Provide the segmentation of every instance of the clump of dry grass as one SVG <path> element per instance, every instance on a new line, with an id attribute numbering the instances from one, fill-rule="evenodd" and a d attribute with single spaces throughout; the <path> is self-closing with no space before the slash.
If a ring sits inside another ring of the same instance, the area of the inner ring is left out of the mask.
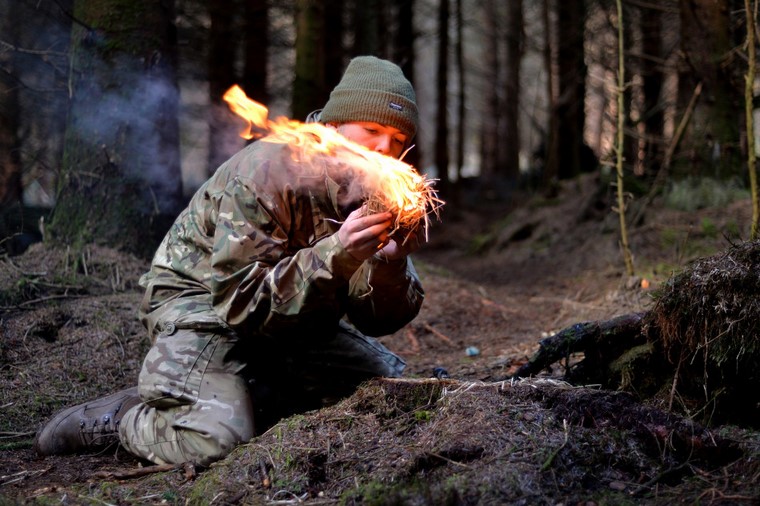
<path id="1" fill-rule="evenodd" d="M 656 342 L 675 369 L 670 401 L 691 416 L 700 416 L 705 422 L 730 420 L 734 422 L 760 423 L 760 373 L 757 367 L 760 355 L 760 242 L 745 242 L 731 247 L 722 254 L 697 260 L 681 273 L 670 279 L 660 292 L 649 316 L 649 338 Z"/>

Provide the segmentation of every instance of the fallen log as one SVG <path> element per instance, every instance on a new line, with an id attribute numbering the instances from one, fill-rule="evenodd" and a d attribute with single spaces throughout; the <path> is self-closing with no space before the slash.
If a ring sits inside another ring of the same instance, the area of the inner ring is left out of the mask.
<path id="1" fill-rule="evenodd" d="M 540 349 L 531 357 L 527 363 L 520 367 L 512 377 L 517 378 L 530 377 L 550 368 L 555 363 L 565 361 L 565 375 L 567 379 L 584 380 L 608 384 L 599 368 L 606 370 L 622 355 L 628 351 L 647 345 L 647 341 L 642 332 L 642 323 L 647 312 L 639 312 L 619 316 L 609 320 L 577 323 L 539 341 Z M 569 361 L 571 354 L 583 352 L 584 359 L 571 367 Z"/>

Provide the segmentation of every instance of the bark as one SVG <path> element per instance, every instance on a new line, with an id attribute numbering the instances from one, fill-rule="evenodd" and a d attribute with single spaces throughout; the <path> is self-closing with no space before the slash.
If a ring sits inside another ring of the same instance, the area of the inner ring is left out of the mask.
<path id="1" fill-rule="evenodd" d="M 326 83 L 325 72 L 324 3 L 314 0 L 297 0 L 296 27 L 296 53 L 295 76 L 293 87 L 292 109 L 294 118 L 303 120 L 311 112 L 321 107 L 326 103 L 329 93 Z"/>
<path id="2" fill-rule="evenodd" d="M 244 55 L 244 63 L 242 83 L 243 88 L 250 98 L 266 105 L 269 98 L 267 82 L 268 78 L 269 52 L 269 0 L 248 0 L 244 5 L 243 15 L 245 20 L 245 27 L 243 31 Z M 233 58 L 228 58 L 231 62 Z"/>
<path id="3" fill-rule="evenodd" d="M 686 133 L 683 142 L 690 155 L 689 166 L 674 166 L 674 173 L 680 175 L 691 174 L 725 178 L 744 175 L 741 153 L 739 147 L 740 129 L 743 119 L 741 78 L 735 74 L 737 65 L 733 65 L 730 6 L 730 2 L 717 2 L 713 0 L 680 0 L 681 47 L 688 71 L 681 75 L 679 95 L 684 104 L 689 98 L 698 81 L 703 83 L 703 95 L 694 112 L 694 119 Z"/>
<path id="4" fill-rule="evenodd" d="M 344 61 L 346 53 L 343 41 L 345 29 L 343 17 L 345 6 L 345 0 L 324 0 L 325 10 L 325 79 L 328 92 L 334 88 L 339 82 L 345 67 Z"/>
<path id="5" fill-rule="evenodd" d="M 464 53 L 462 0 L 456 0 L 455 19 L 457 29 L 456 52 L 457 78 L 458 98 L 457 96 L 456 151 L 456 159 L 455 163 L 457 174 L 457 182 L 461 181 L 464 162 L 465 148 L 464 150 L 466 114 L 465 72 Z"/>
<path id="6" fill-rule="evenodd" d="M 484 15 L 484 36 L 486 40 L 484 47 L 484 72 L 487 77 L 484 92 L 484 112 L 482 116 L 481 135 L 481 172 L 486 185 L 494 178 L 497 171 L 498 130 L 499 116 L 497 87 L 499 72 L 497 22 L 496 0 L 485 0 Z"/>
<path id="7" fill-rule="evenodd" d="M 548 368 L 554 363 L 568 360 L 571 354 L 582 352 L 586 354 L 586 359 L 596 365 L 602 364 L 605 360 L 618 358 L 625 350 L 644 344 L 646 340 L 642 333 L 642 324 L 645 313 L 631 313 L 614 318 L 610 320 L 578 323 L 540 341 L 540 349 L 532 356 L 528 362 L 519 368 L 513 377 L 529 377 L 535 375 Z M 584 369 L 592 369 L 590 372 L 597 373 L 604 372 L 600 370 L 595 371 L 587 363 Z M 570 372 L 568 367 L 565 372 Z"/>
<path id="8" fill-rule="evenodd" d="M 643 83 L 643 110 L 645 129 L 644 155 L 643 168 L 653 177 L 662 161 L 664 150 L 663 132 L 664 128 L 664 105 L 661 101 L 662 86 L 665 78 L 662 61 L 664 60 L 662 34 L 662 12 L 656 9 L 643 8 L 641 16 L 642 45 L 641 72 Z"/>
<path id="9" fill-rule="evenodd" d="M 558 91 L 557 107 L 555 111 L 559 135 L 558 140 L 558 175 L 560 179 L 574 177 L 582 172 L 582 147 L 584 143 L 585 111 L 584 111 L 586 87 L 585 83 L 586 69 L 584 57 L 585 0 L 566 0 L 557 2 L 557 38 L 560 42 L 557 47 Z"/>
<path id="10" fill-rule="evenodd" d="M 449 0 L 441 0 L 438 13 L 438 46 L 436 91 L 437 95 L 436 108 L 435 157 L 435 163 L 438 170 L 439 186 L 440 192 L 445 197 L 450 191 L 450 181 L 448 173 L 449 160 L 448 143 L 448 116 L 447 112 L 448 100 L 448 63 L 449 41 L 448 30 L 450 14 Z"/>
<path id="11" fill-rule="evenodd" d="M 19 129 L 20 114 L 19 105 L 19 84 L 15 77 L 14 51 L 0 50 L 0 205 L 4 208 L 15 203 L 20 203 L 22 198 L 21 167 Z M 0 33 L 5 34 L 5 42 L 17 46 L 18 42 L 17 19 L 14 13 L 14 3 L 0 5 Z M 1 241 L 5 236 L 4 232 L 0 237 Z"/>
<path id="12" fill-rule="evenodd" d="M 414 45 L 415 41 L 414 18 L 414 0 L 396 0 L 396 12 L 398 27 L 395 33 L 393 61 L 399 65 L 407 78 L 415 86 L 415 60 Z M 408 152 L 404 160 L 411 165 L 415 167 L 422 167 L 423 159 L 418 143 L 416 147 Z M 420 135 L 419 131 L 423 126 L 418 124 L 418 140 Z"/>
<path id="13" fill-rule="evenodd" d="M 546 74 L 546 85 L 548 120 L 547 130 L 544 141 L 543 171 L 542 180 L 543 186 L 551 193 L 556 185 L 556 181 L 558 177 L 558 120 L 555 112 L 557 107 L 556 102 L 557 95 L 555 83 L 557 81 L 554 62 L 554 45 L 552 41 L 552 31 L 550 0 L 542 0 L 542 17 L 544 33 L 543 61 Z"/>
<path id="14" fill-rule="evenodd" d="M 240 125 L 222 98 L 224 94 L 232 85 L 237 83 L 234 66 L 237 36 L 232 23 L 236 17 L 236 11 L 225 2 L 210 2 L 209 7 L 210 28 L 209 32 L 207 69 L 208 73 L 210 110 L 209 129 L 208 170 L 210 175 L 239 148 L 238 144 L 227 140 L 236 139 Z M 244 88 L 247 94 L 251 97 L 251 89 Z"/>
<path id="15" fill-rule="evenodd" d="M 375 55 L 381 57 L 383 50 L 381 30 L 381 25 L 383 21 L 380 15 L 383 2 L 379 0 L 355 0 L 353 14 L 353 27 L 354 41 L 351 53 L 352 56 L 369 55 Z"/>
<path id="16" fill-rule="evenodd" d="M 520 70 L 523 52 L 524 41 L 523 26 L 523 11 L 522 0 L 511 0 L 508 4 L 507 16 L 506 55 L 505 68 L 506 66 L 505 97 L 502 102 L 501 113 L 504 125 L 504 133 L 499 144 L 504 148 L 500 158 L 499 166 L 503 175 L 508 182 L 516 182 L 519 176 L 520 135 L 519 126 L 520 82 Z"/>

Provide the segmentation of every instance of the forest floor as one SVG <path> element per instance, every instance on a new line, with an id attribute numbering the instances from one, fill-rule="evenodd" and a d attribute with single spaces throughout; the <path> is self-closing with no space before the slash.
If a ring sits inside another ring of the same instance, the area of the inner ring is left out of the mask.
<path id="1" fill-rule="evenodd" d="M 591 386 L 579 387 L 560 382 L 561 367 L 530 380 L 509 381 L 510 376 L 537 350 L 540 338 L 579 322 L 605 319 L 650 308 L 657 287 L 693 259 L 725 250 L 731 237 L 748 234 L 751 209 L 749 199 L 690 212 L 672 210 L 656 203 L 648 209 L 641 224 L 629 229 L 637 276 L 627 277 L 618 241 L 618 220 L 591 175 L 564 183 L 556 199 L 523 198 L 519 206 L 486 202 L 450 211 L 430 230 L 430 241 L 414 259 L 427 293 L 422 311 L 410 325 L 381 341 L 407 360 L 406 381 L 373 381 L 336 406 L 287 419 L 208 469 L 152 467 L 116 449 L 99 455 L 38 458 L 30 449 L 34 434 L 56 410 L 133 384 L 149 342 L 135 315 L 141 297 L 136 280 L 147 267 L 146 262 L 96 245 L 76 254 L 35 245 L 22 255 L 0 261 L 0 504 L 637 504 L 760 504 L 760 434 L 744 427 L 724 426 L 704 430 L 688 424 L 691 439 L 714 449 L 703 453 L 700 445 L 679 446 L 677 435 L 687 421 L 632 396 Z M 432 380 L 435 368 L 444 368 L 451 379 Z"/>

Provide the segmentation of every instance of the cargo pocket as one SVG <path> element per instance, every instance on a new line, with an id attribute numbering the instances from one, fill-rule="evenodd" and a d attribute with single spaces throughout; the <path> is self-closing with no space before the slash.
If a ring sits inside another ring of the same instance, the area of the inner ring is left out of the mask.
<path id="1" fill-rule="evenodd" d="M 142 400 L 153 407 L 163 408 L 194 404 L 197 400 L 202 379 L 220 341 L 219 333 L 193 329 L 181 329 L 170 322 L 165 324 L 145 358 L 138 380 L 138 387 Z"/>

